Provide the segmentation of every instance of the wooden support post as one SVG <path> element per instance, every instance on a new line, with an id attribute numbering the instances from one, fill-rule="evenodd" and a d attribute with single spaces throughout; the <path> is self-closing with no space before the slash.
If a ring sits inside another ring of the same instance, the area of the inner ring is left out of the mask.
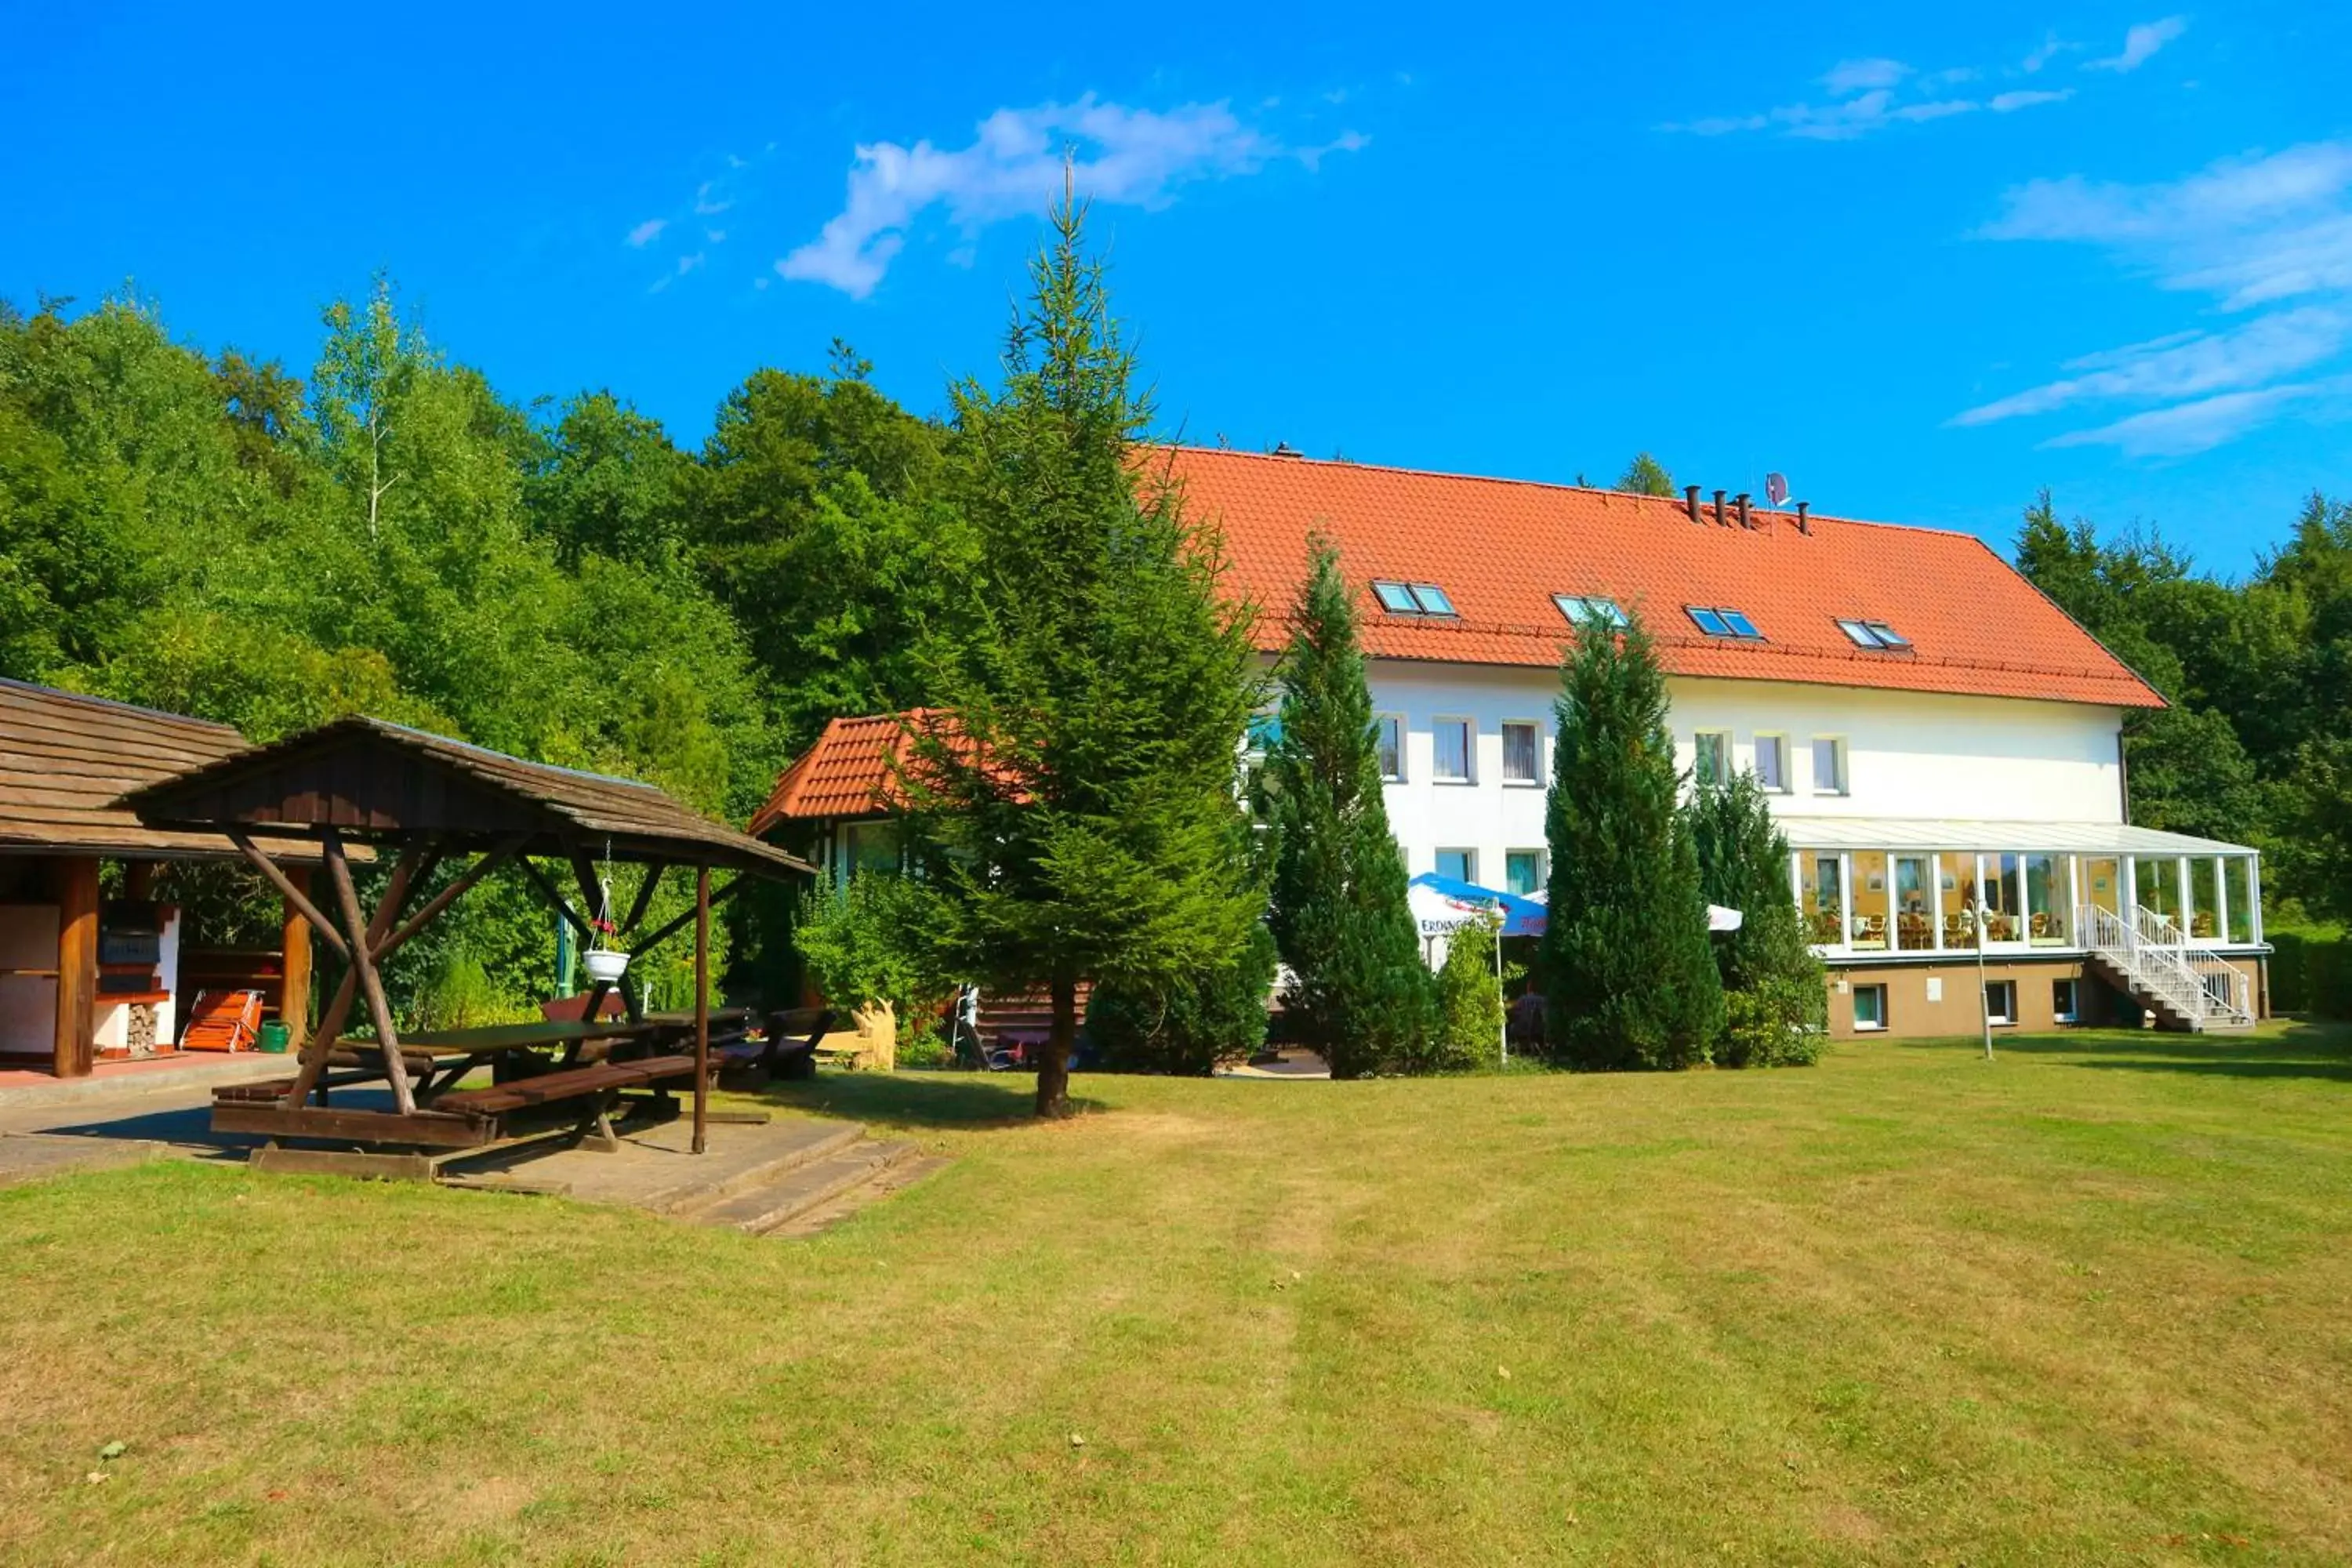
<path id="1" fill-rule="evenodd" d="M 226 834 L 246 858 L 281 895 L 281 899 L 302 915 L 338 954 L 348 958 L 351 953 L 336 926 L 276 862 L 258 847 L 248 835 L 231 827 Z"/>
<path id="2" fill-rule="evenodd" d="M 307 1039 L 312 982 L 311 927 L 306 916 L 289 901 L 281 900 L 281 993 L 278 1016 L 289 1033 L 289 1047 L 299 1050 Z"/>
<path id="3" fill-rule="evenodd" d="M 621 928 L 624 932 L 634 932 L 642 923 L 662 877 L 668 868 L 667 862 L 654 861 L 645 866 L 643 879 L 631 907 Z"/>
<path id="4" fill-rule="evenodd" d="M 127 861 L 124 865 L 124 899 L 133 901 L 145 901 L 153 898 L 153 888 L 158 869 L 158 863 L 151 860 Z"/>
<path id="5" fill-rule="evenodd" d="M 738 876 L 713 893 L 708 893 L 708 868 L 702 868 L 698 883 L 698 901 L 696 909 L 677 916 L 650 934 L 632 943 L 633 955 L 640 956 L 677 933 L 690 922 L 707 919 L 708 910 L 724 902 L 744 885 L 746 879 Z"/>
<path id="6" fill-rule="evenodd" d="M 87 1076 L 94 1070 L 94 1039 L 99 946 L 100 864 L 96 857 L 74 857 L 54 861 L 59 926 L 53 1064 L 55 1073 L 61 1078 Z"/>
<path id="7" fill-rule="evenodd" d="M 359 902 L 339 832 L 330 826 L 324 832 L 324 851 L 327 868 L 351 943 L 351 964 L 368 1005 L 376 1033 L 376 1043 L 399 1114 L 406 1117 L 415 1110 L 414 1098 L 388 1005 L 370 950 L 372 944 L 370 924 Z M 379 911 L 387 921 L 396 911 L 413 858 L 404 856 L 402 869 L 397 871 Z M 323 1061 L 324 1047 L 317 1054 Z"/>
<path id="8" fill-rule="evenodd" d="M 594 933 L 587 920 L 574 910 L 548 877 L 529 858 L 519 858 L 516 862 L 517 868 L 541 893 L 557 911 L 592 946 L 597 945 Z"/>
<path id="9" fill-rule="evenodd" d="M 297 1074 L 283 1100 L 289 1110 L 299 1109 L 320 1081 L 327 1065 L 327 1056 L 343 1029 L 358 994 L 359 972 L 356 964 L 348 965 L 314 1035 L 317 1048 L 301 1052 Z M 389 941 L 383 935 L 401 910 L 420 859 L 420 851 L 413 845 L 397 863 L 385 895 L 358 947 L 378 963 L 413 933 L 414 926 Z M 319 924 L 325 917 L 306 911 L 305 918 L 348 959 L 353 951 L 331 925 Z M 248 842 L 239 845 L 274 880 L 291 889 L 291 879 Z M 316 910 L 297 889 L 294 895 L 306 910 Z M 348 864 L 344 864 L 342 881 L 349 884 Z"/>
<path id="10" fill-rule="evenodd" d="M 709 869 L 708 865 L 698 867 L 696 916 L 695 981 L 695 1056 L 693 1152 L 698 1155 L 706 1151 L 709 1065 L 709 915 L 711 904 Z"/>

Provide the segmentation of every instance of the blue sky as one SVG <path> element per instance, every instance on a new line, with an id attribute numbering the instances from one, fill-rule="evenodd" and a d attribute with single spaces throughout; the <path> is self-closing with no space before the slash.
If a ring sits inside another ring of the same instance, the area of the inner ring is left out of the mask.
<path id="1" fill-rule="evenodd" d="M 1005 16 L 995 8 L 501 8 L 23 7 L 0 61 L 0 295 L 100 297 L 132 278 L 183 336 L 310 365 L 320 307 L 387 268 L 438 342 L 518 399 L 607 385 L 697 442 L 723 395 L 758 364 L 818 369 L 835 334 L 854 342 L 894 395 L 929 411 L 950 375 L 988 369 L 1069 142 L 1168 426 L 1194 439 L 1521 478 L 1605 481 L 1648 447 L 1683 480 L 1760 492 L 1771 468 L 1822 511 L 1974 530 L 2004 545 L 2038 486 L 2107 527 L 2150 521 L 2221 571 L 2246 571 L 2313 487 L 2352 492 L 2352 117 L 2342 105 L 2352 7 L 1986 3 L 1964 7 L 1656 5 L 1511 17 L 1411 10 L 1113 7 Z"/>

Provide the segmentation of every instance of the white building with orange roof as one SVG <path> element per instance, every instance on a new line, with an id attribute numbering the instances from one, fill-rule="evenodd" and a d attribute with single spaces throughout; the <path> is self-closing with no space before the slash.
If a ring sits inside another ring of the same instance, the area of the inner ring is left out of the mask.
<path id="1" fill-rule="evenodd" d="M 2242 1024 L 2264 1010 L 2259 868 L 2253 849 L 2130 826 L 2123 720 L 2164 700 L 1975 535 L 1766 510 L 1692 486 L 1678 499 L 1221 450 L 1171 448 L 1152 460 L 1224 534 L 1234 591 L 1264 606 L 1269 652 L 1306 569 L 1310 536 L 1327 535 L 1360 591 L 1391 825 L 1412 872 L 1433 871 L 1516 892 L 1540 892 L 1548 879 L 1544 827 L 1559 667 L 1573 616 L 1640 614 L 1666 670 L 1678 759 L 1695 775 L 1755 771 L 1789 837 L 1792 883 L 1832 974 L 1833 1033 L 1944 1035 L 1978 1027 L 1979 956 L 1996 1025 L 2034 1026 L 2114 1018 L 2126 999 L 2166 1023 L 2201 1028 Z"/>
<path id="2" fill-rule="evenodd" d="M 1547 887 L 1545 816 L 1561 661 L 1574 616 L 1640 614 L 1666 671 L 1677 757 L 1692 776 L 1756 773 L 1791 845 L 1791 884 L 1831 973 L 1832 1031 L 1839 1037 L 1965 1035 L 1979 1026 L 1979 971 L 1996 1026 L 2045 1027 L 2146 1014 L 2182 1028 L 2240 1026 L 2266 1012 L 2258 855 L 2250 847 L 2130 826 L 2123 721 L 2164 699 L 1974 535 L 1764 509 L 1693 486 L 1678 499 L 1223 450 L 1165 448 L 1148 460 L 1223 531 L 1232 592 L 1261 606 L 1263 647 L 1276 655 L 1317 533 L 1332 540 L 1359 594 L 1391 821 L 1410 869 L 1538 895 Z M 887 715 L 838 720 L 786 771 L 751 831 L 790 833 L 795 847 L 842 876 L 858 863 L 896 863 L 896 843 L 884 821 L 902 721 Z"/>

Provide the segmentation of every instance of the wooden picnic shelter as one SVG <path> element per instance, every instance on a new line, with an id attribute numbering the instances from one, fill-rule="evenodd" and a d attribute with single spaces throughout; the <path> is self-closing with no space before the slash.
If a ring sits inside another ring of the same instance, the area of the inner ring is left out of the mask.
<path id="1" fill-rule="evenodd" d="M 277 1013 L 298 1037 L 309 1013 L 311 952 L 307 924 L 290 904 L 284 911 L 276 952 L 184 947 L 164 869 L 168 865 L 240 860 L 239 849 L 222 832 L 151 827 L 120 803 L 124 793 L 246 751 L 247 738 L 227 725 L 0 678 L 0 1066 L 45 1066 L 60 1077 L 89 1076 L 101 1057 L 169 1054 L 179 1040 L 193 1002 L 201 996 L 242 998 L 249 1011 Z M 293 845 L 285 857 L 292 880 L 307 883 L 320 857 L 317 846 Z M 102 865 L 112 860 L 123 868 L 113 898 L 102 898 Z"/>
<path id="2" fill-rule="evenodd" d="M 212 1113 L 215 1130 L 362 1148 L 353 1170 L 381 1150 L 474 1151 L 544 1132 L 550 1118 L 571 1114 L 576 1137 L 594 1129 L 610 1146 L 609 1112 L 629 1102 L 675 1111 L 666 1090 L 678 1078 L 692 1081 L 695 1152 L 704 1150 L 710 1069 L 709 913 L 751 878 L 811 874 L 807 862 L 695 813 L 649 784 L 530 762 L 379 720 L 353 717 L 215 761 L 131 793 L 122 804 L 152 828 L 219 834 L 276 886 L 346 970 L 286 1081 L 218 1090 Z M 382 982 L 382 965 L 492 872 L 510 865 L 592 948 L 607 935 L 636 959 L 691 926 L 695 945 L 695 1007 L 688 1018 L 647 1016 L 629 973 L 618 982 L 625 1015 L 607 1016 L 607 985 L 596 982 L 576 1017 L 491 1028 L 399 1034 Z M 672 869 L 694 873 L 694 909 L 649 931 L 642 930 L 657 884 Z M 639 865 L 646 871 L 626 915 L 603 909 L 598 866 Z M 373 910 L 363 907 L 351 861 L 364 847 L 390 865 Z M 389 1111 L 329 1101 L 331 1087 L 381 1080 L 392 1092 Z M 305 854 L 322 863 L 328 896 L 323 910 L 289 873 L 287 861 Z M 487 1089 L 460 1088 L 467 1072 L 488 1064 L 497 1079 Z M 373 1034 L 345 1037 L 344 1028 L 362 1007 Z M 624 1101 L 627 1090 L 651 1090 L 651 1100 Z M 732 875 L 714 891 L 713 871 Z"/>

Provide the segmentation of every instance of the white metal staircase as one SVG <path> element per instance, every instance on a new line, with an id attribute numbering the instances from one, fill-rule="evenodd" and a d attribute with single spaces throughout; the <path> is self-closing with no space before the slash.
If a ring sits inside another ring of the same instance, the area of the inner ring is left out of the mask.
<path id="1" fill-rule="evenodd" d="M 2160 1022 L 2192 1031 L 2250 1027 L 2254 1022 L 2247 976 L 2236 967 L 2190 948 L 2180 926 L 2170 918 L 2139 907 L 2129 919 L 2097 906 L 2084 904 L 2077 909 L 2077 928 L 2084 947 L 2136 1000 L 2157 1014 Z"/>

